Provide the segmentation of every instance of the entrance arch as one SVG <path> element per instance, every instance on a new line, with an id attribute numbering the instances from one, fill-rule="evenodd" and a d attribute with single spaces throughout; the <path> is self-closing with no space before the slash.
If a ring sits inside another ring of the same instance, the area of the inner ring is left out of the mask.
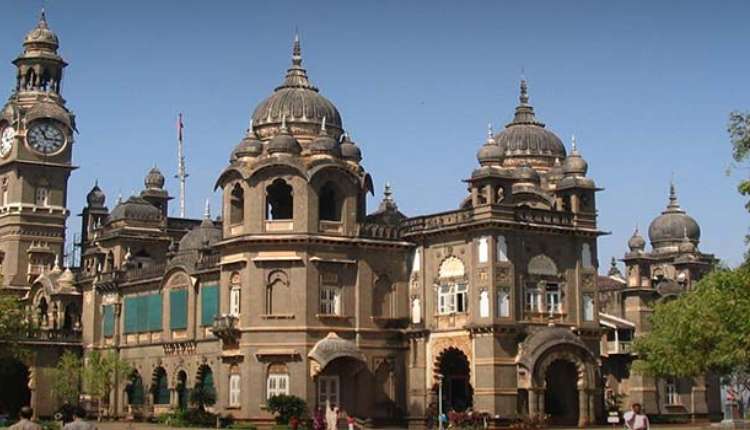
<path id="1" fill-rule="evenodd" d="M 187 375 L 184 370 L 180 370 L 177 375 L 177 381 L 176 388 L 178 399 L 178 406 L 180 410 L 186 410 L 188 406 L 188 396 Z"/>
<path id="2" fill-rule="evenodd" d="M 473 389 L 470 383 L 470 366 L 469 361 L 464 352 L 457 348 L 450 347 L 441 352 L 437 359 L 435 367 L 437 373 L 441 376 L 443 381 L 442 388 L 442 395 L 443 411 L 449 411 L 453 410 L 460 412 L 470 408 L 473 403 Z"/>
<path id="3" fill-rule="evenodd" d="M 545 386 L 546 386 L 544 403 L 545 407 L 544 413 L 550 417 L 550 424 L 555 425 L 576 426 L 579 422 L 579 412 L 580 410 L 578 388 L 578 369 L 574 363 L 563 359 L 559 359 L 552 362 L 547 369 L 545 377 Z"/>
<path id="4" fill-rule="evenodd" d="M 22 362 L 11 358 L 0 359 L 0 379 L 5 387 L 14 387 L 11 389 L 0 390 L 0 414 L 7 414 L 11 417 L 17 417 L 21 407 L 30 405 L 31 395 L 29 388 L 29 370 Z"/>

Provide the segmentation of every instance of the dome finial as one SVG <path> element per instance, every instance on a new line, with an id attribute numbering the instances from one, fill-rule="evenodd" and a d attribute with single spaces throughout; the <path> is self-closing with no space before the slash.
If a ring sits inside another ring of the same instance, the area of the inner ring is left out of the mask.
<path id="1" fill-rule="evenodd" d="M 293 43 L 292 61 L 293 65 L 300 66 L 302 63 L 301 48 L 299 31 L 295 30 L 294 42 Z"/>
<path id="2" fill-rule="evenodd" d="M 571 152 L 575 154 L 577 154 L 577 145 L 576 138 L 575 134 L 572 134 L 571 137 Z"/>
<path id="3" fill-rule="evenodd" d="M 206 197 L 205 203 L 204 214 L 204 218 L 206 219 L 210 219 L 211 217 L 210 200 L 207 198 Z"/>
<path id="4" fill-rule="evenodd" d="M 384 193 L 384 201 L 392 202 L 393 200 L 392 191 L 391 186 L 389 182 L 385 182 Z"/>
<path id="5" fill-rule="evenodd" d="M 48 26 L 47 20 L 46 17 L 46 12 L 44 7 L 42 7 L 41 10 L 37 27 L 42 28 L 47 28 Z"/>
<path id="6" fill-rule="evenodd" d="M 492 123 L 490 121 L 488 124 L 488 139 L 492 138 L 494 134 L 493 129 Z"/>
<path id="7" fill-rule="evenodd" d="M 527 81 L 524 75 L 522 74 L 520 86 L 520 94 L 519 98 L 521 105 L 528 105 L 529 99 L 528 92 Z"/>
<path id="8" fill-rule="evenodd" d="M 674 182 L 674 180 L 670 180 L 670 187 L 668 209 L 680 209 L 680 206 L 678 202 L 676 192 L 676 188 Z"/>

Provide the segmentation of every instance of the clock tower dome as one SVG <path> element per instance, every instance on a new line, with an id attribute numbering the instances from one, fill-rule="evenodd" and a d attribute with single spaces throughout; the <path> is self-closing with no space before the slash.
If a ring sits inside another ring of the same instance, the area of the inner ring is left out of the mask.
<path id="1" fill-rule="evenodd" d="M 0 111 L 0 254 L 4 288 L 25 291 L 37 276 L 52 269 L 63 257 L 65 238 L 65 224 L 69 213 L 66 207 L 68 179 L 73 167 L 71 163 L 74 132 L 76 131 L 74 114 L 67 109 L 61 92 L 63 71 L 67 64 L 58 53 L 59 41 L 57 36 L 49 27 L 43 10 L 38 23 L 26 36 L 23 42 L 23 51 L 13 62 L 17 69 L 16 85 L 8 101 Z"/>

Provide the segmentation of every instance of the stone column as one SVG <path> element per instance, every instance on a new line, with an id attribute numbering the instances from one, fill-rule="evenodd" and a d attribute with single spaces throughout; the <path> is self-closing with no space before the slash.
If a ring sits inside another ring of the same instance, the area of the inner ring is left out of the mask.
<path id="1" fill-rule="evenodd" d="M 579 402 L 579 419 L 578 426 L 582 428 L 586 426 L 589 422 L 588 417 L 588 397 L 586 392 L 584 388 L 578 388 Z"/>
<path id="2" fill-rule="evenodd" d="M 593 389 L 589 391 L 588 398 L 588 407 L 589 411 L 588 422 L 591 424 L 595 422 L 596 418 L 596 408 L 595 399 L 599 398 L 600 393 L 597 389 Z"/>
<path id="3" fill-rule="evenodd" d="M 537 395 L 534 387 L 528 390 L 528 413 L 529 417 L 533 417 L 538 415 L 537 404 Z"/>
<path id="4" fill-rule="evenodd" d="M 538 408 L 538 412 L 540 415 L 544 415 L 546 411 L 545 408 L 545 394 L 546 390 L 543 390 L 541 388 L 537 394 Z"/>

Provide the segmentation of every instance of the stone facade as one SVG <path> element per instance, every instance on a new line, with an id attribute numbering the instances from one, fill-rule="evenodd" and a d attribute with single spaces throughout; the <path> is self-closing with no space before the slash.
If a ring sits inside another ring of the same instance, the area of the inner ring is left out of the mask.
<path id="1" fill-rule="evenodd" d="M 363 166 L 361 149 L 346 135 L 340 112 L 311 83 L 303 66 L 299 39 L 295 39 L 291 64 L 282 84 L 256 108 L 247 131 L 215 183 L 222 193 L 221 217 L 212 218 L 208 206 L 203 219 L 169 218 L 164 176 L 155 168 L 146 174 L 143 190 L 107 209 L 105 193 L 95 184 L 82 211 L 80 267 L 62 269 L 55 261 L 62 251 L 74 121 L 58 91 L 63 61 L 56 55 L 57 40 L 43 17 L 24 43 L 26 50 L 17 61 L 19 82 L 0 119 L 0 129 L 10 148 L 0 163 L 3 197 L 0 235 L 6 291 L 19 291 L 44 336 L 36 338 L 37 362 L 29 363 L 32 371 L 52 366 L 63 349 L 114 351 L 133 365 L 133 373 L 111 393 L 108 410 L 117 416 L 153 415 L 187 405 L 189 389 L 214 389 L 218 395 L 214 411 L 259 423 L 273 422 L 265 406 L 270 395 L 291 394 L 304 398 L 311 407 L 332 404 L 369 425 L 407 424 L 418 429 L 429 422 L 438 409 L 485 411 L 498 422 L 522 415 L 550 414 L 554 423 L 585 426 L 602 418 L 608 355 L 603 349 L 598 282 L 596 186 L 573 140 L 571 151 L 537 119 L 523 80 L 514 118 L 499 134 L 490 130 L 477 155 L 479 165 L 467 179 L 468 195 L 456 210 L 410 218 L 399 211 L 388 185 L 377 211 L 366 213 L 366 194 L 373 191 L 373 181 Z M 625 307 L 619 318 L 643 328 L 652 287 L 637 280 L 622 291 Z M 690 280 L 709 269 L 713 260 L 699 256 L 685 263 L 665 263 L 665 280 L 675 267 Z M 43 415 L 55 410 L 53 399 L 41 398 L 43 380 L 32 378 L 32 402 Z M 55 128 L 63 138 L 61 144 L 43 134 L 36 150 L 30 130 L 38 123 Z M 659 258 L 628 254 L 626 261 L 636 272 L 652 267 Z"/>

